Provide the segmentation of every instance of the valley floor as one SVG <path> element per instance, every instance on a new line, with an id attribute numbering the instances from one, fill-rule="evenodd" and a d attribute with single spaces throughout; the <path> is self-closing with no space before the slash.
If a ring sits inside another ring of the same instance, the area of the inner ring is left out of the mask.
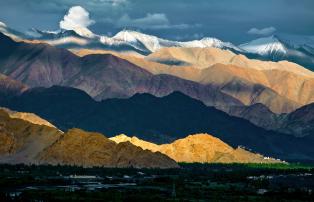
<path id="1" fill-rule="evenodd" d="M 292 164 L 288 165 L 284 164 L 227 164 L 181 164 L 181 169 L 139 169 L 95 168 L 84 168 L 65 166 L 48 166 L 0 165 L 0 201 L 313 201 L 314 197 L 314 170 L 313 166 L 309 166 L 297 164 Z"/>

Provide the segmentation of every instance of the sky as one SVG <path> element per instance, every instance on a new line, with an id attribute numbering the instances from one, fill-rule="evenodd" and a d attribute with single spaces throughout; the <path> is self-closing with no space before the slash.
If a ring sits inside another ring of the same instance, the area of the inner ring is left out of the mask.
<path id="1" fill-rule="evenodd" d="M 314 35 L 314 0 L 0 0 L 0 21 L 4 22 L 8 26 L 17 30 L 25 32 L 33 28 L 44 30 L 71 29 L 72 27 L 79 26 L 85 27 L 98 34 L 108 35 L 112 35 L 125 28 L 135 30 L 165 38 L 176 40 L 184 40 L 199 39 L 203 37 L 214 37 L 237 44 L 242 43 L 255 38 L 267 36 L 278 33 L 284 33 L 302 35 Z"/>

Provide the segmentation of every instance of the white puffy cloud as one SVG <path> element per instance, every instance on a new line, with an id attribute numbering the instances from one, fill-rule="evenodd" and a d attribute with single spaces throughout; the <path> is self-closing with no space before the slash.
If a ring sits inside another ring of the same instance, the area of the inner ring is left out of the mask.
<path id="1" fill-rule="evenodd" d="M 61 29 L 71 30 L 79 28 L 86 28 L 91 25 L 95 23 L 95 21 L 91 19 L 90 20 L 89 12 L 82 7 L 80 6 L 73 6 L 75 7 L 71 7 L 66 15 L 65 15 L 63 20 L 61 20 L 59 24 Z"/>
<path id="2" fill-rule="evenodd" d="M 276 30 L 276 28 L 271 26 L 272 27 L 261 28 L 263 29 L 252 28 L 247 32 L 248 34 L 259 35 L 269 35 L 275 32 Z"/>
<path id="3" fill-rule="evenodd" d="M 180 29 L 186 29 L 192 26 L 193 25 L 183 24 L 171 24 L 169 20 L 165 14 L 163 13 L 147 13 L 145 17 L 139 18 L 132 18 L 128 15 L 126 14 L 124 15 L 115 22 L 113 22 L 116 26 L 117 27 L 121 28 L 122 27 L 133 27 L 147 29 L 167 29 L 171 28 Z M 196 25 L 199 26 L 201 25 Z"/>

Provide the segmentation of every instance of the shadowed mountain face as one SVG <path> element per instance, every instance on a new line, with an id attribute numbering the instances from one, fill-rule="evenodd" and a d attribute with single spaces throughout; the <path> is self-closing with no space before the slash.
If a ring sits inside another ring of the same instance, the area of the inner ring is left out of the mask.
<path id="1" fill-rule="evenodd" d="M 314 131 L 314 104 L 306 105 L 288 114 L 282 114 L 278 115 L 271 112 L 268 108 L 261 104 L 255 104 L 257 105 L 235 107 L 231 108 L 228 113 L 234 116 L 241 117 L 245 119 L 249 120 L 256 125 L 266 129 L 278 131 L 278 132 L 287 134 L 292 135 L 296 137 L 302 137 L 309 136 L 313 137 Z"/>
<path id="2" fill-rule="evenodd" d="M 72 165 L 88 167 L 96 166 L 113 167 L 125 167 L 150 168 L 154 167 L 163 168 L 168 168 L 179 167 L 174 161 L 166 156 L 159 153 L 153 153 L 149 151 L 145 151 L 129 143 L 117 144 L 100 134 L 87 132 L 77 129 L 70 129 L 67 133 L 63 133 L 55 128 L 43 125 L 39 125 L 17 118 L 12 118 L 4 111 L 0 109 L 0 163 L 16 164 L 20 163 L 33 164 Z"/>
<path id="3" fill-rule="evenodd" d="M 311 104 L 304 106 L 289 114 L 285 116 L 285 118 L 283 122 L 277 130 L 283 132 L 283 133 L 294 134 L 297 136 L 313 136 L 314 132 L 314 104 Z"/>
<path id="4" fill-rule="evenodd" d="M 0 100 L 3 100 L 4 98 L 8 99 L 7 98 L 21 94 L 21 93 L 27 89 L 27 86 L 6 76 L 1 74 L 0 75 Z"/>
<path id="5" fill-rule="evenodd" d="M 288 114 L 279 114 L 281 115 L 276 114 L 271 111 L 264 105 L 259 103 L 260 104 L 256 104 L 249 106 L 241 106 L 237 107 L 237 106 L 229 108 L 228 114 L 248 120 L 255 125 L 263 128 L 269 130 L 278 130 L 284 122 L 287 115 Z M 295 135 L 294 133 L 290 133 L 291 135 Z"/>
<path id="6" fill-rule="evenodd" d="M 69 128 L 78 127 L 87 130 L 101 132 L 107 135 L 112 136 L 123 133 L 138 136 L 139 138 L 157 143 L 167 143 L 190 134 L 206 132 L 211 134 L 234 147 L 242 145 L 255 151 L 270 156 L 278 157 L 284 159 L 313 159 L 313 148 L 312 150 L 313 141 L 311 137 L 303 138 L 296 138 L 265 130 L 257 127 L 245 120 L 238 118 L 232 117 L 212 107 L 207 107 L 202 103 L 187 96 L 181 93 L 174 93 L 162 98 L 158 98 L 148 94 L 136 95 L 128 99 L 111 99 L 100 102 L 96 102 L 84 92 L 76 89 L 60 87 L 55 86 L 47 89 L 43 88 L 32 89 L 15 98 L 8 100 L 4 105 L 12 109 L 16 110 L 36 113 L 61 129 L 65 130 Z"/>

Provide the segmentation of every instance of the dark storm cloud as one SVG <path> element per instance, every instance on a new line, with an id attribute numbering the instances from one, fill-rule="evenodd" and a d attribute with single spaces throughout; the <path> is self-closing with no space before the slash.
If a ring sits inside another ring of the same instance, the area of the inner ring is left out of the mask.
<path id="1" fill-rule="evenodd" d="M 237 43 L 256 37 L 257 36 L 248 34 L 249 30 L 260 30 L 271 27 L 280 32 L 295 34 L 314 35 L 314 0 L 308 0 L 225 0 L 114 0 L 17 0 L 0 0 L 0 20 L 17 29 L 24 31 L 32 27 L 36 27 L 42 29 L 58 29 L 60 21 L 70 8 L 77 5 L 81 6 L 89 12 L 91 17 L 95 22 L 90 28 L 95 32 L 105 34 L 109 32 L 114 33 L 118 31 L 123 27 L 128 27 L 164 37 L 175 39 L 191 39 L 200 36 L 214 36 L 219 38 Z"/>

